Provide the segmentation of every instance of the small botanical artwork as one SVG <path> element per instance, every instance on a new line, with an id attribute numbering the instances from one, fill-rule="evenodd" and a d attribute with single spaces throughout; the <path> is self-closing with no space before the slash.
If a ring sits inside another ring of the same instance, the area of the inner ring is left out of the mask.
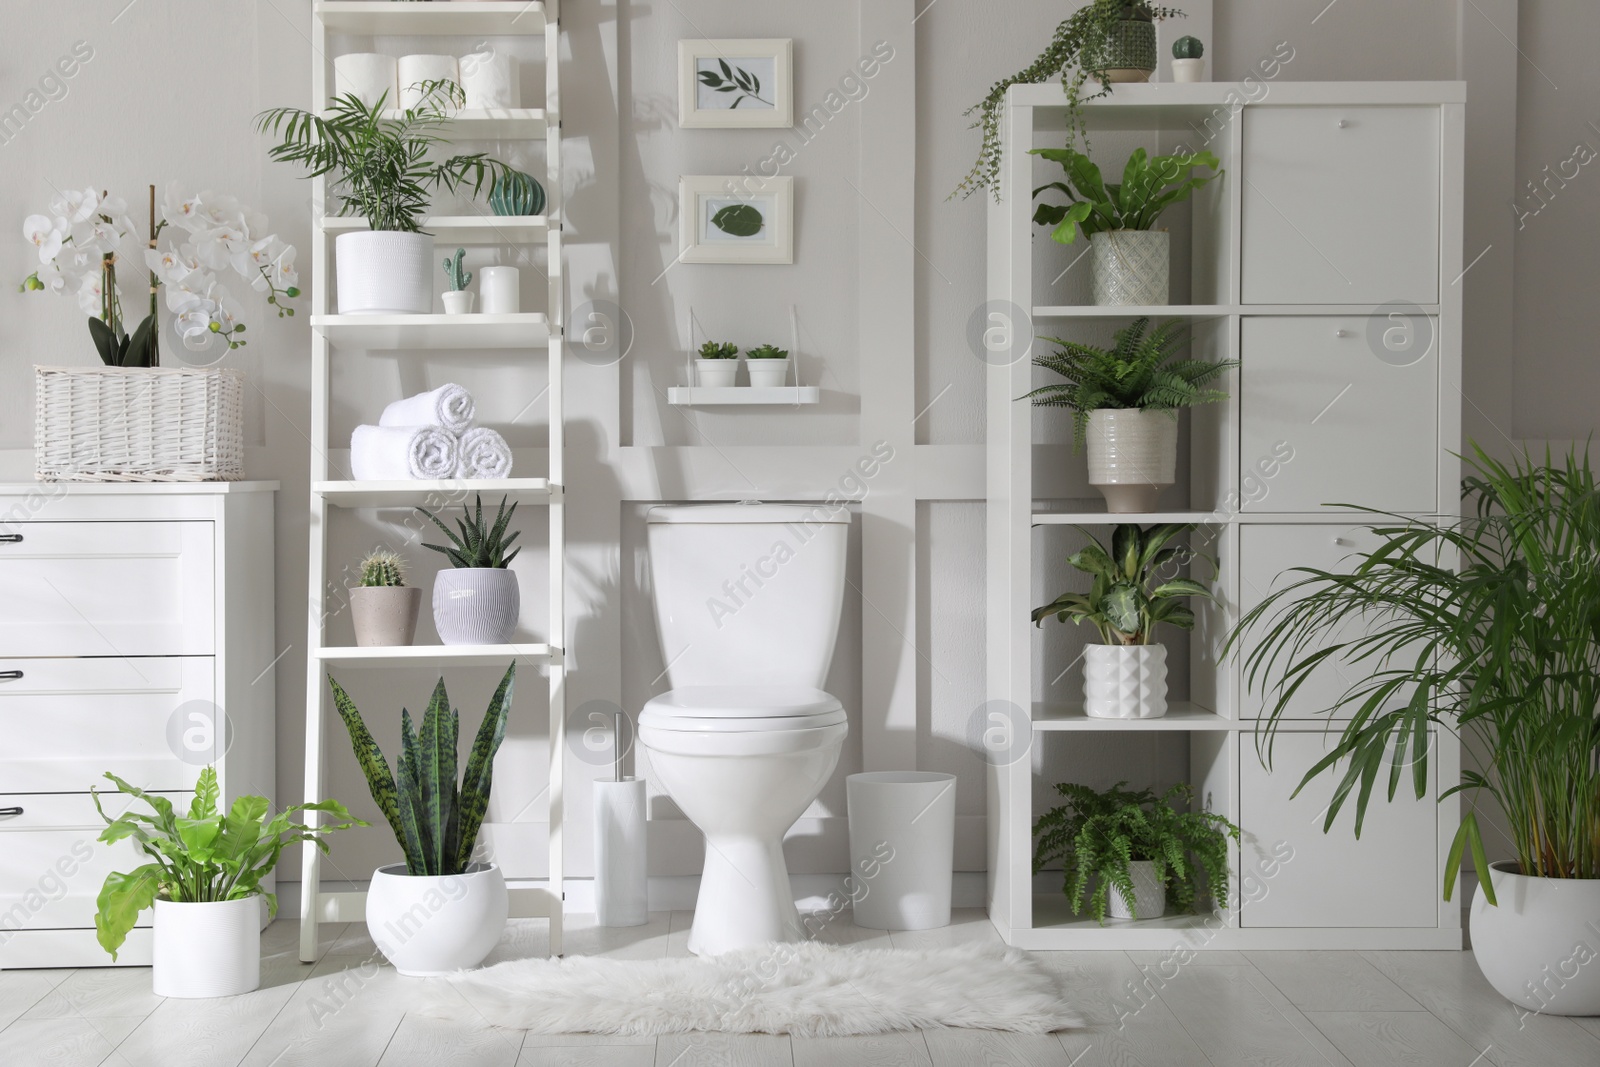
<path id="1" fill-rule="evenodd" d="M 752 202 L 743 200 L 727 202 L 714 198 L 708 198 L 703 202 L 709 214 L 705 237 L 709 240 L 732 239 L 737 240 L 758 237 L 765 225 L 766 212 L 761 201 Z"/>
<path id="2" fill-rule="evenodd" d="M 730 110 L 743 107 L 747 110 L 771 110 L 775 106 L 770 97 L 773 93 L 773 57 L 703 57 L 698 60 L 696 107 L 701 110 Z"/>
<path id="3" fill-rule="evenodd" d="M 685 128 L 788 128 L 793 124 L 792 42 L 788 39 L 680 40 L 679 44 L 679 126 Z"/>
<path id="4" fill-rule="evenodd" d="M 793 179 L 783 177 L 755 181 L 746 176 L 694 176 L 680 179 L 680 210 L 682 214 L 681 260 L 688 263 L 793 263 Z"/>

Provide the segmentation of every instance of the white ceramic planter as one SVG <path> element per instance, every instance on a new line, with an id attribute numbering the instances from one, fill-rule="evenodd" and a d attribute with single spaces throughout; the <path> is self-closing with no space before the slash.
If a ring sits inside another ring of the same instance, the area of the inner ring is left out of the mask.
<path id="1" fill-rule="evenodd" d="M 1163 305 L 1169 304 L 1170 235 L 1165 231 L 1143 230 L 1120 230 L 1093 234 L 1090 239 L 1091 286 L 1094 304 L 1102 306 Z"/>
<path id="2" fill-rule="evenodd" d="M 343 315 L 429 313 L 433 310 L 433 273 L 434 240 L 432 235 L 391 231 L 359 231 L 340 235 L 336 239 L 336 274 L 338 313 Z"/>
<path id="3" fill-rule="evenodd" d="M 520 612 L 520 592 L 515 573 L 505 568 L 453 568 L 438 572 L 434 582 L 433 607 L 435 625 L 442 642 L 447 645 L 487 645 L 508 643 L 514 634 Z"/>
<path id="4" fill-rule="evenodd" d="M 735 385 L 739 361 L 735 359 L 695 359 L 696 371 L 699 386 L 709 388 L 731 387 Z"/>
<path id="5" fill-rule="evenodd" d="M 1175 413 L 1134 409 L 1101 409 L 1090 413 L 1087 430 L 1089 481 L 1106 499 L 1109 512 L 1122 514 L 1156 511 L 1160 492 L 1175 483 L 1178 420 Z"/>
<path id="6" fill-rule="evenodd" d="M 781 387 L 787 384 L 789 368 L 789 359 L 749 359 L 745 360 L 751 387 Z"/>
<path id="7" fill-rule="evenodd" d="M 1192 83 L 1202 81 L 1205 67 L 1205 58 L 1175 58 L 1171 60 L 1172 67 L 1173 81 L 1177 83 Z"/>
<path id="8" fill-rule="evenodd" d="M 158 996 L 180 998 L 209 998 L 238 995 L 260 987 L 260 935 L 262 923 L 262 898 L 258 895 L 235 900 L 206 903 L 179 903 L 157 899 L 154 904 L 152 990 Z"/>
<path id="9" fill-rule="evenodd" d="M 1165 911 L 1166 901 L 1166 889 L 1164 881 L 1156 877 L 1152 861 L 1136 860 L 1129 863 L 1129 874 L 1135 891 L 1132 907 L 1119 888 L 1113 885 L 1107 895 L 1107 914 L 1109 918 L 1128 920 L 1134 919 L 1143 920 L 1161 917 Z"/>
<path id="10" fill-rule="evenodd" d="M 472 312 L 475 294 L 466 290 L 448 291 L 441 294 L 442 303 L 446 314 L 457 315 L 469 314 Z"/>
<path id="11" fill-rule="evenodd" d="M 1470 913 L 1471 949 L 1484 976 L 1500 995 L 1528 1010 L 1554 1015 L 1600 1016 L 1600 879 L 1553 879 L 1520 875 L 1514 862 L 1491 863 L 1491 877 L 1498 904 L 1489 905 L 1480 888 L 1475 891 Z"/>
<path id="12" fill-rule="evenodd" d="M 1108 719 L 1145 719 L 1163 717 L 1167 711 L 1167 651 L 1164 645 L 1117 645 L 1089 644 L 1084 651 L 1084 678 L 1085 712 L 1089 717 Z"/>
<path id="13" fill-rule="evenodd" d="M 420 611 L 422 589 L 410 587 L 370 587 L 360 586 L 349 589 L 353 626 L 358 647 L 383 647 L 408 646 L 412 644 Z"/>
<path id="14" fill-rule="evenodd" d="M 499 941 L 509 915 L 508 896 L 502 872 L 492 864 L 472 864 L 467 873 L 453 876 L 408 876 L 404 862 L 380 867 L 372 877 L 366 900 L 366 925 L 373 942 L 400 974 L 417 977 L 441 976 L 478 966 Z"/>

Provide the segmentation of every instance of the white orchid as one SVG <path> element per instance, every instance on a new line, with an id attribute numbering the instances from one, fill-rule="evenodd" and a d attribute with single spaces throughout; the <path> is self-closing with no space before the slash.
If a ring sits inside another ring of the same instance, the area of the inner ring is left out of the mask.
<path id="1" fill-rule="evenodd" d="M 74 190 L 63 193 L 52 199 L 49 208 L 51 215 L 64 217 L 70 225 L 86 222 L 96 214 L 99 207 L 99 196 L 92 187 L 79 191 Z"/>
<path id="2" fill-rule="evenodd" d="M 53 218 L 42 215 L 31 215 L 24 221 L 23 228 L 24 235 L 39 249 L 39 259 L 42 264 L 49 264 L 60 253 L 69 230 L 66 220 L 58 216 Z"/>
<path id="3" fill-rule="evenodd" d="M 105 292 L 102 273 L 90 273 L 83 276 L 76 294 L 80 309 L 86 316 L 95 317 L 101 314 L 104 306 Z"/>

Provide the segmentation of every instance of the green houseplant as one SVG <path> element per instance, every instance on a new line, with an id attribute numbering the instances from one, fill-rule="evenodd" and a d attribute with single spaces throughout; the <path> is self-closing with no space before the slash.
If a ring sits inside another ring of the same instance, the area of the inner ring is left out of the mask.
<path id="1" fill-rule="evenodd" d="M 1193 787 L 1180 783 L 1158 797 L 1152 790 L 1127 790 L 1125 780 L 1102 792 L 1076 783 L 1059 783 L 1055 789 L 1067 802 L 1041 816 L 1034 825 L 1034 873 L 1060 861 L 1065 872 L 1063 888 L 1075 916 L 1088 908 L 1103 925 L 1108 914 L 1119 919 L 1159 918 L 1170 904 L 1182 911 L 1194 911 L 1197 901 L 1208 897 L 1221 907 L 1226 904 L 1229 888 L 1228 838 L 1238 842 L 1242 831 L 1219 813 L 1187 810 L 1193 806 Z"/>
<path id="2" fill-rule="evenodd" d="M 452 530 L 438 516 L 424 508 L 417 509 L 447 535 L 449 545 L 426 544 L 421 546 L 444 555 L 452 566 L 436 575 L 433 596 L 433 616 L 440 638 L 447 645 L 495 645 L 507 643 L 515 632 L 520 612 L 520 592 L 515 573 L 508 569 L 521 550 L 510 547 L 521 532 L 507 529 L 517 506 L 503 497 L 492 523 L 485 524 L 481 495 L 475 495 L 475 507 L 457 519 L 457 530 Z"/>
<path id="3" fill-rule="evenodd" d="M 240 796 L 224 811 L 219 805 L 221 791 L 214 767 L 201 770 L 189 808 L 181 813 L 167 797 L 145 791 L 108 772 L 104 775 L 121 793 L 149 807 L 148 813 L 130 806 L 115 817 L 107 815 L 98 790 L 90 790 L 93 801 L 106 826 L 98 838 L 105 845 L 130 840 L 150 861 L 132 871 L 109 873 L 97 897 L 96 939 L 114 960 L 143 911 L 154 908 L 153 989 L 159 996 L 194 997 L 226 996 L 251 991 L 259 985 L 260 905 L 264 897 L 269 918 L 276 914 L 276 897 L 262 888 L 263 881 L 274 869 L 285 846 L 305 841 L 327 853 L 324 835 L 331 831 L 366 825 L 333 800 L 294 805 L 269 818 L 270 802 L 263 796 Z M 293 819 L 296 812 L 325 811 L 332 820 L 314 827 Z"/>
<path id="4" fill-rule="evenodd" d="M 1035 357 L 1034 364 L 1066 380 L 1047 384 L 1025 394 L 1038 406 L 1065 407 L 1073 412 L 1075 448 L 1088 445 L 1089 482 L 1102 492 L 1112 513 L 1147 512 L 1155 508 L 1161 490 L 1174 483 L 1177 445 L 1177 413 L 1182 408 L 1226 400 L 1227 393 L 1213 384 L 1239 363 L 1235 360 L 1212 361 L 1179 357 L 1189 334 L 1180 319 L 1165 320 L 1150 330 L 1151 319 L 1141 317 L 1116 332 L 1110 349 L 1054 338 L 1043 338 L 1061 349 Z"/>
<path id="5" fill-rule="evenodd" d="M 1473 951 L 1487 979 L 1503 996 L 1535 1011 L 1600 1015 L 1600 971 L 1586 966 L 1556 991 L 1543 989 L 1541 976 L 1591 936 L 1586 927 L 1600 911 L 1600 746 L 1600 569 L 1600 486 L 1586 457 L 1576 452 L 1538 464 L 1525 454 L 1501 463 L 1473 444 L 1463 484 L 1466 518 L 1436 525 L 1371 511 L 1376 548 L 1352 552 L 1350 572 L 1297 567 L 1298 579 L 1267 597 L 1239 621 L 1226 648 L 1243 659 L 1247 683 L 1268 698 L 1260 728 L 1263 757 L 1270 764 L 1272 742 L 1306 682 L 1334 670 L 1355 679 L 1322 711 L 1344 720 L 1327 755 L 1304 773 L 1299 790 L 1326 773 L 1337 779 L 1324 823 L 1325 832 L 1353 799 L 1358 838 L 1375 790 L 1392 800 L 1406 782 L 1419 800 L 1428 794 L 1431 732 L 1449 730 L 1462 737 L 1467 767 L 1440 799 L 1466 794 L 1467 807 L 1445 863 L 1443 895 L 1449 901 L 1464 856 L 1470 855 L 1479 883 L 1471 914 Z M 1514 861 L 1488 862 L 1479 815 L 1487 803 L 1499 808 L 1516 855 Z"/>
<path id="6" fill-rule="evenodd" d="M 763 344 L 746 350 L 746 365 L 752 387 L 783 387 L 787 381 L 789 369 L 788 351 L 769 344 Z"/>
<path id="7" fill-rule="evenodd" d="M 447 314 L 466 314 L 471 312 L 475 295 L 467 290 L 473 279 L 473 272 L 465 270 L 463 263 L 466 249 L 458 247 L 453 256 L 447 257 L 443 260 L 443 269 L 447 279 L 448 287 L 441 297 Z"/>
<path id="8" fill-rule="evenodd" d="M 389 647 L 410 645 L 413 641 L 421 604 L 421 590 L 404 584 L 404 558 L 391 551 L 376 548 L 361 561 L 359 585 L 349 590 L 356 644 L 361 647 Z"/>
<path id="9" fill-rule="evenodd" d="M 739 349 L 737 345 L 731 342 L 706 341 L 700 346 L 696 363 L 697 384 L 707 388 L 725 388 L 734 386 L 736 382 Z"/>
<path id="10" fill-rule="evenodd" d="M 400 718 L 400 754 L 392 770 L 348 693 L 329 675 L 336 709 L 348 732 L 372 796 L 404 852 L 404 863 L 379 867 L 368 892 L 366 924 L 374 942 L 403 975 L 445 974 L 480 963 L 497 941 L 508 916 L 508 899 L 501 869 L 473 859 L 493 784 L 493 760 L 504 738 L 513 695 L 515 663 L 511 663 L 497 687 L 473 742 L 463 775 L 457 780 L 459 713 L 451 707 L 442 676 L 417 727 L 403 707 Z"/>
<path id="11" fill-rule="evenodd" d="M 1088 623 L 1095 628 L 1103 643 L 1087 645 L 1084 651 L 1085 714 L 1098 718 L 1154 718 L 1166 714 L 1166 647 L 1151 642 L 1154 629 L 1160 623 L 1191 631 L 1197 621 L 1187 599 L 1213 600 L 1213 593 L 1198 580 L 1177 575 L 1178 568 L 1193 559 L 1211 560 L 1173 542 L 1195 530 L 1194 524 L 1163 524 L 1146 528 L 1122 522 L 1114 527 L 1109 550 L 1080 526 L 1088 544 L 1067 558 L 1067 563 L 1092 579 L 1088 592 L 1067 592 L 1031 613 L 1036 627 L 1052 615 L 1062 622 Z"/>

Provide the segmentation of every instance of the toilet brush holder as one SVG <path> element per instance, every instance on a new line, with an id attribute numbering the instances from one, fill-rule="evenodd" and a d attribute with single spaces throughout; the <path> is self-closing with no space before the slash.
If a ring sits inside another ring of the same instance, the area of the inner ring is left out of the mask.
<path id="1" fill-rule="evenodd" d="M 597 924 L 604 927 L 641 926 L 648 922 L 646 811 L 646 792 L 644 779 L 624 778 L 615 781 L 598 780 L 593 783 L 595 862 L 595 911 Z"/>

